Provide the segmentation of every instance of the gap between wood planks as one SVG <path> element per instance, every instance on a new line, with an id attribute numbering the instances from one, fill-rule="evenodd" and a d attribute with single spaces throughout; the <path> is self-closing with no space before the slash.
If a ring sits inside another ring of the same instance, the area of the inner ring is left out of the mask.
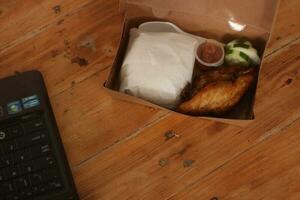
<path id="1" fill-rule="evenodd" d="M 76 82 L 71 82 L 75 84 L 72 84 L 68 87 L 64 89 L 57 93 L 50 96 L 52 98 L 54 98 L 62 94 L 67 91 L 71 88 L 72 88 L 77 85 L 83 82 L 96 75 L 99 74 L 104 71 L 111 67 L 111 65 L 107 65 L 102 68 L 98 70 L 86 77 L 81 80 L 80 80 Z"/>
<path id="2" fill-rule="evenodd" d="M 96 2 L 98 2 L 94 0 L 90 0 L 85 4 L 84 5 L 69 12 L 59 17 L 55 18 L 49 22 L 49 23 L 36 28 L 32 31 L 25 34 L 21 37 L 20 37 L 9 44 L 0 49 L 0 54 L 1 54 L 25 41 L 30 39 L 34 37 L 48 29 L 48 28 L 53 26 L 55 25 L 63 19 L 69 18 L 70 17 L 82 10 L 85 9 Z"/>
<path id="3" fill-rule="evenodd" d="M 72 167 L 73 170 L 75 170 L 87 162 L 94 159 L 95 158 L 108 150 L 113 147 L 123 143 L 135 137 L 144 130 L 150 127 L 151 127 L 157 123 L 161 120 L 167 117 L 171 113 L 169 112 L 163 112 L 161 111 L 154 115 L 153 115 L 152 119 L 151 119 L 142 126 L 129 132 L 128 134 L 121 138 L 119 138 L 115 141 L 109 144 L 100 150 L 91 155 L 90 156 Z M 103 68 L 98 70 L 81 80 L 77 82 L 76 82 L 58 93 L 55 94 L 51 96 L 50 95 L 51 99 L 63 94 L 72 88 L 76 87 L 85 81 L 105 71 L 109 68 L 111 67 L 111 65 L 107 65 Z M 99 88 L 100 90 L 100 85 Z"/>
<path id="4" fill-rule="evenodd" d="M 158 116 L 154 115 L 154 118 L 148 122 L 144 125 L 134 130 L 127 135 L 123 137 L 116 140 L 116 141 L 100 150 L 101 151 L 97 152 L 84 160 L 77 164 L 72 168 L 74 172 L 75 171 L 78 170 L 81 166 L 93 160 L 97 157 L 100 156 L 107 151 L 114 147 L 119 145 L 132 139 L 139 135 L 139 134 L 148 128 L 149 128 L 160 122 L 162 120 L 170 116 L 171 115 L 170 112 L 158 113 Z"/>
<path id="5" fill-rule="evenodd" d="M 269 53 L 264 56 L 264 58 L 267 58 L 284 49 L 287 47 L 288 47 L 299 40 L 300 38 L 300 36 L 299 36 L 295 37 L 296 38 L 290 40 L 279 47 L 275 49 Z"/>
<path id="6" fill-rule="evenodd" d="M 222 164 L 218 166 L 205 175 L 201 177 L 192 183 L 187 185 L 181 190 L 178 191 L 167 198 L 164 200 L 169 200 L 171 199 L 178 194 L 191 187 L 198 183 L 199 181 L 204 179 L 213 174 L 222 168 L 228 165 L 228 164 L 242 156 L 251 150 L 255 148 L 257 148 L 262 145 L 270 139 L 271 139 L 271 137 L 287 129 L 295 123 L 300 120 L 300 116 L 298 117 L 285 125 L 280 128 L 273 128 L 276 130 L 271 129 L 269 132 L 273 133 L 272 134 L 268 134 L 263 137 L 263 138 L 258 140 L 257 142 L 240 152 L 236 155 L 226 161 Z M 241 130 L 241 131 L 236 134 L 238 134 L 244 130 Z"/>

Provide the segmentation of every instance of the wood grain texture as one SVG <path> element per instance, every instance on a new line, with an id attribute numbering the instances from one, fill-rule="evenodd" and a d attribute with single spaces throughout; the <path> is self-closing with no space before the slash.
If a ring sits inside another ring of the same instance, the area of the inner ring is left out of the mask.
<path id="1" fill-rule="evenodd" d="M 0 52 L 5 51 L 24 41 L 29 38 L 33 37 L 37 34 L 45 30 L 50 26 L 56 23 L 57 20 L 60 19 L 66 15 L 70 15 L 85 6 L 89 4 L 92 0 L 53 0 L 49 1 L 33 0 L 26 1 L 22 0 L 14 0 L 10 1 L 4 0 L 0 0 L 0 22 L 1 26 L 0 33 Z"/>
<path id="2" fill-rule="evenodd" d="M 51 85 L 48 88 L 50 96 L 57 94 L 69 88 L 77 82 L 81 81 L 100 70 L 109 67 L 114 56 L 120 35 L 122 18 L 117 12 L 118 8 L 113 6 L 118 1 L 106 1 L 95 1 L 84 8 L 80 9 L 75 13 L 64 18 L 64 22 L 59 20 L 44 31 L 6 51 L 0 55 L 0 76 L 4 76 L 8 74 L 12 74 L 16 71 L 23 71 L 38 68 L 44 74 L 47 85 Z"/>
<path id="3" fill-rule="evenodd" d="M 279 134 L 271 138 L 262 144 L 246 152 L 245 153 L 226 165 L 221 167 L 214 172 L 203 179 L 186 190 L 178 194 L 170 199 L 209 199 L 213 196 L 217 196 L 218 198 L 223 200 L 236 199 L 248 200 L 259 199 L 283 199 L 296 200 L 300 198 L 300 179 L 299 175 L 300 170 L 299 161 L 299 155 L 300 151 L 299 140 L 300 122 L 298 119 L 294 124 L 284 130 Z"/>
<path id="4" fill-rule="evenodd" d="M 102 87 L 114 58 L 121 33 L 123 17 L 118 11 L 118 0 L 55 0 L 51 1 L 29 0 L 0 0 L 0 77 L 32 69 L 39 69 L 44 76 L 63 141 L 81 199 L 97 200 L 104 199 L 150 199 L 176 199 L 209 200 L 216 196 L 220 200 L 248 200 L 252 199 L 277 200 L 300 200 L 299 186 L 300 180 L 299 152 L 300 110 L 299 76 L 300 52 L 299 18 L 300 2 L 292 0 L 281 0 L 272 36 L 268 45 L 260 74 L 255 107 L 255 120 L 244 128 L 209 120 L 191 118 L 144 106 L 112 99 Z"/>
<path id="5" fill-rule="evenodd" d="M 298 1 L 284 0 L 280 0 L 280 8 L 278 11 L 278 13 L 275 26 L 273 27 L 273 31 L 272 36 L 268 45 L 269 48 L 267 49 L 266 54 L 269 54 L 280 49 L 289 45 L 289 43 L 300 39 L 300 23 L 298 19 L 299 19 L 299 10 L 300 2 Z"/>
<path id="6" fill-rule="evenodd" d="M 100 154 L 106 149 L 118 143 L 119 141 L 128 137 L 133 133 L 141 129 L 149 123 L 166 114 L 166 112 L 151 108 L 124 102 L 117 102 L 108 95 L 101 86 L 107 76 L 108 70 L 104 70 L 95 74 L 64 92 L 52 98 L 54 111 L 58 120 L 58 123 L 66 149 L 71 165 L 78 165 L 96 155 Z"/>
<path id="7" fill-rule="evenodd" d="M 243 144 L 236 144 L 237 140 L 234 140 L 228 144 L 229 138 L 233 138 L 241 130 L 239 128 L 215 122 L 195 119 L 193 120 L 183 117 L 173 115 L 162 120 L 155 125 L 139 134 L 127 142 L 110 149 L 104 154 L 88 162 L 75 170 L 75 176 L 78 184 L 84 186 L 81 191 L 81 198 L 87 199 L 164 199 L 212 171 L 214 166 L 221 164 L 235 153 L 232 147 Z M 167 141 L 165 134 L 170 130 L 174 131 L 177 135 Z M 95 168 L 96 165 L 100 167 Z"/>

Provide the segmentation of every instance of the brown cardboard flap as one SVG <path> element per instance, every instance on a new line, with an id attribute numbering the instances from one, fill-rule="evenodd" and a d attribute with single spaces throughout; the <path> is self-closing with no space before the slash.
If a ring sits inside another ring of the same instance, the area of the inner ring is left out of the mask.
<path id="1" fill-rule="evenodd" d="M 179 115 L 186 116 L 186 115 L 164 108 L 141 99 L 132 96 L 126 95 L 121 93 L 110 89 L 104 86 L 104 88 L 112 98 L 128 102 L 139 104 L 160 109 L 167 111 L 171 113 L 175 113 Z M 240 127 L 245 127 L 252 123 L 254 121 L 250 120 L 238 120 L 218 118 L 210 117 L 203 117 L 188 116 L 195 119 L 203 120 L 203 119 L 207 120 L 211 120 L 233 125 Z"/>
<path id="2" fill-rule="evenodd" d="M 276 6 L 279 0 L 253 0 L 249 1 L 231 0 L 163 0 L 120 0 L 120 8 L 125 11 L 130 17 L 132 13 L 138 12 L 137 7 L 144 11 L 151 9 L 154 17 L 164 17 L 168 15 L 173 12 L 181 12 L 198 16 L 202 16 L 200 19 L 204 16 L 208 16 L 214 20 L 227 21 L 225 22 L 231 21 L 243 24 L 252 26 L 262 30 L 270 32 L 274 16 L 276 10 Z M 197 21 L 199 19 L 195 18 L 191 20 Z M 136 5 L 134 7 L 131 5 Z"/>

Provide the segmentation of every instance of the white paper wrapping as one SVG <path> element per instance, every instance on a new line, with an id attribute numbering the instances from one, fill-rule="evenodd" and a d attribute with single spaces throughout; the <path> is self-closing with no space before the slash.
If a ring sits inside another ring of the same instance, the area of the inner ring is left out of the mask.
<path id="1" fill-rule="evenodd" d="M 130 38 L 125 58 L 121 70 L 120 76 L 121 80 L 120 91 L 149 101 L 158 105 L 172 109 L 176 107 L 180 100 L 180 95 L 182 90 L 188 82 L 191 82 L 195 58 L 195 50 L 197 47 L 197 40 L 189 36 L 178 33 L 173 33 L 163 32 L 159 33 L 151 32 L 142 32 L 135 28 L 130 30 Z"/>

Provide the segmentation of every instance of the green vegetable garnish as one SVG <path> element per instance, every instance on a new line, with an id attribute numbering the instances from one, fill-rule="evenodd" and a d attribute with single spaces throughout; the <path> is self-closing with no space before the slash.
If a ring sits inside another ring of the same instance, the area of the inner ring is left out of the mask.
<path id="1" fill-rule="evenodd" d="M 228 65 L 250 66 L 255 66 L 260 64 L 260 59 L 257 53 L 257 51 L 252 45 L 249 41 L 238 39 L 237 39 L 228 43 L 225 47 L 225 63 Z"/>
<path id="2" fill-rule="evenodd" d="M 227 47 L 225 47 L 225 54 L 232 54 L 233 52 L 233 50 Z"/>
<path id="3" fill-rule="evenodd" d="M 248 62 L 252 61 L 251 60 L 250 57 L 246 54 L 242 52 L 240 52 L 240 56 L 246 60 Z"/>

